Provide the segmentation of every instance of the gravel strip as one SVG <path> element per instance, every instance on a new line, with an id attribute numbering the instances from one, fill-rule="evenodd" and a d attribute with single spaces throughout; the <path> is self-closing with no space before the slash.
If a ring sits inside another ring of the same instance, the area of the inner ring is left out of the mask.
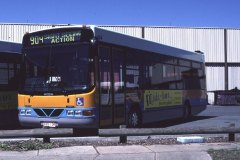
<path id="1" fill-rule="evenodd" d="M 71 138 L 73 139 L 55 139 L 51 140 L 51 143 L 43 143 L 43 141 L 38 139 L 23 140 L 17 141 L 8 141 L 0 142 L 0 150 L 11 151 L 25 151 L 32 150 L 47 149 L 63 147 L 76 146 L 108 146 L 129 145 L 152 145 L 161 144 L 165 145 L 178 144 L 182 144 L 178 142 L 177 143 L 177 138 L 153 138 L 149 136 L 145 139 L 139 139 L 139 141 L 136 137 L 135 140 L 128 140 L 127 143 L 121 144 L 123 143 L 119 143 L 117 139 L 113 140 L 110 140 L 102 138 L 98 140 L 96 139 L 93 140 L 89 139 L 83 139 L 85 138 L 80 139 L 76 138 L 77 139 Z M 226 137 L 207 137 L 209 138 L 205 138 L 205 142 L 203 143 L 215 143 L 228 142 L 228 138 Z M 239 138 L 235 140 L 239 142 Z"/>

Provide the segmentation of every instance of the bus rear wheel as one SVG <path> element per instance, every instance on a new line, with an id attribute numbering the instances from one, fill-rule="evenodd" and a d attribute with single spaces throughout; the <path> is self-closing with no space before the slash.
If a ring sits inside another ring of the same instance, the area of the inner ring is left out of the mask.
<path id="1" fill-rule="evenodd" d="M 133 109 L 129 112 L 128 117 L 128 127 L 131 128 L 136 128 L 141 126 L 142 122 L 142 118 L 140 113 L 137 109 Z"/>

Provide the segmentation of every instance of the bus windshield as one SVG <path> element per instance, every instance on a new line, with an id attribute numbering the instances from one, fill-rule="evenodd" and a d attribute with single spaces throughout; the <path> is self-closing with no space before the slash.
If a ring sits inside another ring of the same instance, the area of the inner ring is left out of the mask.
<path id="1" fill-rule="evenodd" d="M 54 95 L 59 94 L 69 94 L 82 92 L 86 92 L 92 88 L 94 84 L 93 73 L 93 59 L 91 56 L 90 47 L 89 43 L 80 43 L 72 45 L 61 45 L 32 48 L 28 48 L 24 49 L 25 59 L 25 65 L 26 75 L 23 82 L 22 87 L 22 92 L 26 92 L 31 94 L 50 94 Z"/>

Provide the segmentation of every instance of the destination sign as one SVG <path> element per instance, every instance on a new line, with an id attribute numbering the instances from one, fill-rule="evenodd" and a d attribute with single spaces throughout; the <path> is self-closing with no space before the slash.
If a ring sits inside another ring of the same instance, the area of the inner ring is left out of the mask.
<path id="1" fill-rule="evenodd" d="M 29 38 L 29 45 L 32 46 L 44 45 L 51 44 L 69 43 L 76 42 L 80 42 L 81 38 L 81 31 L 69 31 L 67 32 L 51 33 L 36 35 L 31 35 Z"/>

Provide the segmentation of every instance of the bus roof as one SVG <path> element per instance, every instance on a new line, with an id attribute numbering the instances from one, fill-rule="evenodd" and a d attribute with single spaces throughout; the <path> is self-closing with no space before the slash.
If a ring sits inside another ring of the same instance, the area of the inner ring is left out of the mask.
<path id="1" fill-rule="evenodd" d="M 119 33 L 111 31 L 96 27 L 92 27 L 95 35 L 98 39 L 100 41 L 117 45 L 125 46 L 131 48 L 133 48 L 141 50 L 145 50 L 151 52 L 157 53 L 170 56 L 181 58 L 195 61 L 204 62 L 204 55 L 200 53 L 194 52 L 192 52 L 185 50 L 169 46 L 151 41 L 141 38 L 139 38 Z"/>
<path id="2" fill-rule="evenodd" d="M 0 41 L 0 52 L 16 53 L 21 53 L 22 44 L 20 43 L 12 42 L 4 41 Z"/>
<path id="3" fill-rule="evenodd" d="M 150 52 L 162 54 L 164 55 L 176 57 L 186 59 L 200 62 L 204 62 L 204 55 L 201 53 L 193 52 L 166 45 L 140 38 L 135 37 L 120 33 L 100 28 L 94 25 L 76 25 L 74 26 L 64 26 L 41 30 L 39 31 L 50 30 L 55 30 L 63 28 L 90 28 L 92 29 L 94 33 L 94 37 L 95 37 L 99 40 L 97 41 L 113 44 L 131 48 L 148 51 Z"/>

